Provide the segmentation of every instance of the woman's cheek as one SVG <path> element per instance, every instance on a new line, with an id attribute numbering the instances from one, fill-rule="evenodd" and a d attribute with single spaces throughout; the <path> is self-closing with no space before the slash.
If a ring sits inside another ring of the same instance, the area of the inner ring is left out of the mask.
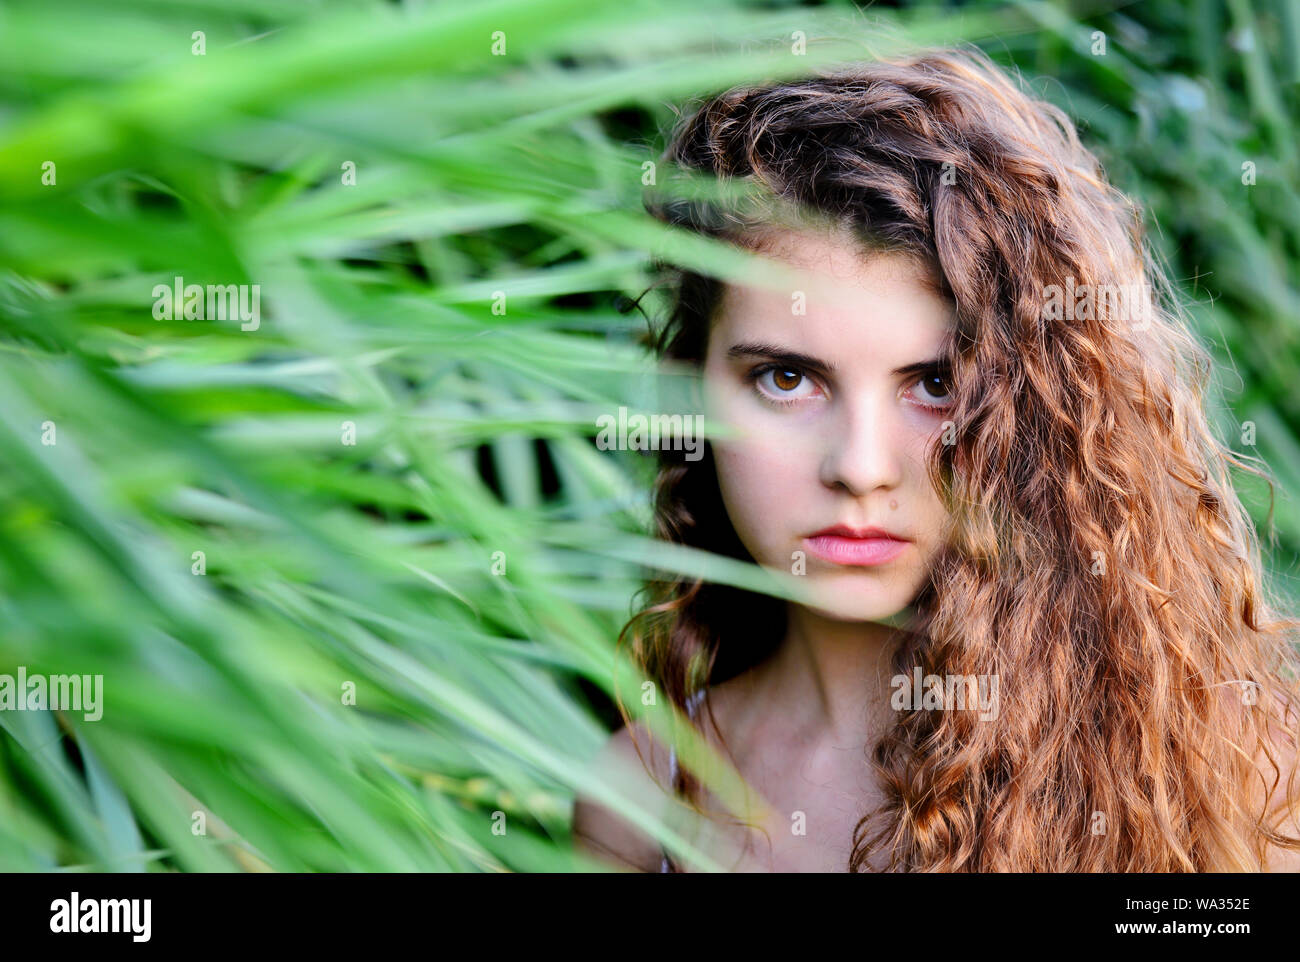
<path id="1" fill-rule="evenodd" d="M 790 564 L 785 556 L 792 538 L 790 513 L 793 507 L 807 502 L 809 492 L 801 491 L 795 472 L 797 467 L 789 447 L 772 438 L 752 437 L 746 440 L 733 441 L 716 450 L 720 490 L 731 521 L 742 543 L 759 563 L 780 567 Z"/>

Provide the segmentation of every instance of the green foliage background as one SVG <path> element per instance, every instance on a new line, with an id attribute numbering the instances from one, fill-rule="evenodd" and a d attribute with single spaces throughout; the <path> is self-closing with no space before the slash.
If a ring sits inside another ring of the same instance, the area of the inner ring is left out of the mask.
<path id="1" fill-rule="evenodd" d="M 644 403 L 650 379 L 637 339 L 645 319 L 615 306 L 648 286 L 647 253 L 661 243 L 701 269 L 733 270 L 736 263 L 709 246 L 670 239 L 641 213 L 642 163 L 656 158 L 676 104 L 723 87 L 913 45 L 974 41 L 1073 116 L 1119 186 L 1149 207 L 1151 230 L 1222 370 L 1219 426 L 1235 449 L 1260 456 L 1278 480 L 1268 555 L 1277 592 L 1295 600 L 1300 478 L 1300 198 L 1300 12 L 1288 0 L 1160 0 L 1139 4 L 934 4 L 862 10 L 851 4 L 574 0 L 514 2 L 59 2 L 0 5 L 0 673 L 102 673 L 105 714 L 0 711 L 0 868 L 12 870 L 567 870 L 574 789 L 615 803 L 652 833 L 662 828 L 586 763 L 608 734 L 613 643 L 646 565 L 757 585 L 755 571 L 648 542 L 647 463 L 593 446 L 595 416 Z M 262 324 L 153 318 L 153 287 L 180 274 L 187 283 L 260 285 Z M 1261 525 L 1269 515 L 1269 491 L 1246 477 L 1242 490 Z M 807 56 L 791 55 L 792 34 L 807 34 Z M 344 421 L 355 425 L 356 445 L 341 444 Z"/>

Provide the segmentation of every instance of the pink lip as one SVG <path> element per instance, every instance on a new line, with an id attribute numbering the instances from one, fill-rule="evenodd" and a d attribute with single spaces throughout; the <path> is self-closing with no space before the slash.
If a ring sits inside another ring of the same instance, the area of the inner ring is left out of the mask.
<path id="1" fill-rule="evenodd" d="M 810 552 L 820 558 L 837 564 L 867 566 L 883 564 L 896 558 L 905 548 L 908 542 L 876 527 L 857 529 L 842 525 L 837 525 L 818 532 L 804 539 L 805 544 Z"/>

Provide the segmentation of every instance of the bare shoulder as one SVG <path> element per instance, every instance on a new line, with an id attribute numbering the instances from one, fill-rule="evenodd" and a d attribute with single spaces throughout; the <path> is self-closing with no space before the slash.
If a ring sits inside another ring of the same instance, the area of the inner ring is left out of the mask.
<path id="1" fill-rule="evenodd" d="M 1280 833 L 1300 839 L 1300 805 L 1286 806 L 1287 792 L 1293 787 L 1300 790 L 1300 732 L 1295 728 L 1296 710 L 1294 702 L 1284 703 L 1283 715 L 1287 721 L 1286 728 L 1270 725 L 1270 742 L 1276 767 L 1260 753 L 1259 766 L 1262 779 L 1256 782 L 1255 800 L 1262 806 L 1265 786 L 1273 787 L 1273 795 L 1268 804 L 1269 823 Z M 1273 845 L 1267 845 L 1265 870 L 1271 872 L 1300 873 L 1300 850 Z"/>
<path id="2" fill-rule="evenodd" d="M 1289 811 L 1279 802 L 1287 790 L 1287 781 L 1290 773 L 1296 770 L 1297 759 L 1292 754 L 1285 765 L 1280 765 L 1282 772 L 1274 798 L 1270 803 L 1270 822 L 1279 833 L 1295 838 L 1300 838 L 1300 807 L 1292 807 Z M 1300 849 L 1286 848 L 1276 845 L 1267 845 L 1265 853 L 1265 871 L 1272 872 L 1300 873 Z M 1269 785 L 1273 782 L 1271 765 L 1265 775 Z M 1300 774 L 1296 778 L 1300 782 Z"/>
<path id="3" fill-rule="evenodd" d="M 657 741 L 647 728 L 635 721 L 612 734 L 588 765 L 588 771 L 609 784 L 617 786 L 622 793 L 657 815 L 662 814 L 669 799 L 667 793 L 670 767 L 668 748 Z M 580 792 L 575 799 L 572 826 L 575 850 L 581 854 L 605 862 L 615 869 L 625 871 L 659 872 L 661 853 L 657 843 L 640 829 L 606 805 Z"/>
<path id="4" fill-rule="evenodd" d="M 667 745 L 654 737 L 648 728 L 636 721 L 614 732 L 589 763 L 588 770 L 607 782 L 617 779 L 627 797 L 634 799 L 657 816 L 667 817 L 672 809 L 670 753 Z M 579 792 L 575 800 L 572 825 L 575 851 L 624 871 L 659 872 L 663 853 L 656 841 L 606 805 Z M 705 701 L 712 724 L 706 723 L 706 712 L 696 711 L 696 723 L 708 741 L 716 748 L 720 745 L 714 732 L 728 729 L 728 719 L 743 711 L 750 682 L 742 676 L 710 688 Z M 707 810 L 711 798 L 706 792 L 701 802 Z"/>

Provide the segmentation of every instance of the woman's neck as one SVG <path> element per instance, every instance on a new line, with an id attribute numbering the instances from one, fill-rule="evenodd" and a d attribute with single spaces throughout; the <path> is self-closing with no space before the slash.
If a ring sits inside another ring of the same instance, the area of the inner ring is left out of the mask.
<path id="1" fill-rule="evenodd" d="M 790 605 L 785 639 L 760 668 L 766 703 L 784 717 L 795 720 L 811 737 L 842 745 L 860 739 L 887 710 L 892 672 L 890 655 L 901 631 L 893 626 L 874 622 L 851 622 L 831 619 L 803 606 Z"/>

